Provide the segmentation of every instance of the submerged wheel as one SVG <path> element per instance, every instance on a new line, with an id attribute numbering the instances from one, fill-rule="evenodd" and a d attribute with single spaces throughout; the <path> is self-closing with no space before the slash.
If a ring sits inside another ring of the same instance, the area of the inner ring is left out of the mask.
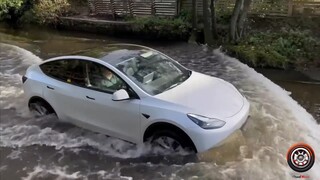
<path id="1" fill-rule="evenodd" d="M 190 138 L 183 137 L 185 136 L 184 134 L 180 134 L 174 131 L 168 130 L 157 130 L 151 137 L 151 143 L 153 146 L 162 148 L 162 149 L 174 152 L 179 152 L 177 151 L 184 150 L 193 153 L 197 152 L 194 146 L 193 143 L 188 140 Z"/>
<path id="2" fill-rule="evenodd" d="M 52 114 L 55 114 L 55 112 L 51 106 L 47 103 L 43 101 L 39 100 L 39 101 L 32 102 L 29 104 L 29 108 L 30 112 L 36 116 L 36 117 L 40 117 Z"/>

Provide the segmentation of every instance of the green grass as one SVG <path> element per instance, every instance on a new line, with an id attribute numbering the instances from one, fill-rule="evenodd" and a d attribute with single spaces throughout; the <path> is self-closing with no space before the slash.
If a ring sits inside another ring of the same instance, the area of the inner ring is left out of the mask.
<path id="1" fill-rule="evenodd" d="M 134 26 L 133 27 L 133 31 L 136 32 L 143 34 L 149 35 L 154 37 L 161 38 L 165 37 L 167 39 L 188 39 L 190 35 L 191 29 L 191 24 L 185 21 L 184 19 L 180 18 L 169 19 L 169 18 L 150 17 L 147 17 L 143 18 L 135 18 L 128 21 L 133 22 Z"/>
<path id="2" fill-rule="evenodd" d="M 279 32 L 262 32 L 254 34 L 245 38 L 236 45 L 226 45 L 225 47 L 230 53 L 238 58 L 243 61 L 255 67 L 264 67 L 279 68 L 284 69 L 302 62 L 308 63 L 319 60 L 320 54 L 320 44 L 319 38 L 314 37 L 313 34 L 307 31 L 292 31 L 294 30 L 287 31 L 283 30 Z"/>

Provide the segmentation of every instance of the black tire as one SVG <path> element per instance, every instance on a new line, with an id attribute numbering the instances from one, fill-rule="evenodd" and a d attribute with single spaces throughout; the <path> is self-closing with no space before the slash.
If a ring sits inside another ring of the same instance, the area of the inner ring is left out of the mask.
<path id="1" fill-rule="evenodd" d="M 169 130 L 158 130 L 153 133 L 154 134 L 150 137 L 150 141 L 152 145 L 157 146 L 161 146 L 157 141 L 164 138 L 170 138 L 174 140 L 175 141 L 172 146 L 166 146 L 161 148 L 167 149 L 170 148 L 170 150 L 175 152 L 179 151 L 179 145 L 180 145 L 182 149 L 191 153 L 196 153 L 196 150 L 194 146 L 189 137 L 186 137 L 186 135 L 182 133 L 179 133 L 179 131 Z"/>
<path id="2" fill-rule="evenodd" d="M 43 101 L 39 100 L 40 101 L 31 102 L 29 105 L 29 109 L 32 114 L 34 114 L 35 117 L 41 117 L 52 114 L 55 114 L 55 112 L 51 106 L 47 103 Z"/>

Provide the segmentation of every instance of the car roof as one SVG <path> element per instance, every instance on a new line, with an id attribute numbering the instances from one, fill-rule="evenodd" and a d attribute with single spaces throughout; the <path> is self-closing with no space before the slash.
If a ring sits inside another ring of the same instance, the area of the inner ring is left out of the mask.
<path id="1" fill-rule="evenodd" d="M 137 56 L 143 52 L 152 51 L 157 51 L 155 50 L 144 46 L 133 44 L 110 44 L 103 47 L 98 47 L 90 49 L 85 50 L 77 53 L 76 55 L 81 56 L 85 56 L 94 58 L 99 59 L 112 65 L 115 66 L 119 63 L 133 57 Z"/>

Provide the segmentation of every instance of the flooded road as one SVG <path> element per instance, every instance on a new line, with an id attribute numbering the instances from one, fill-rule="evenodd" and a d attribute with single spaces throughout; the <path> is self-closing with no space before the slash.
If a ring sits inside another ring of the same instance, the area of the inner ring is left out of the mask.
<path id="1" fill-rule="evenodd" d="M 288 166 L 285 158 L 288 148 L 293 144 L 299 142 L 305 142 L 311 145 L 315 151 L 316 159 L 314 167 L 306 173 L 313 179 L 320 179 L 320 127 L 315 118 L 317 114 L 317 104 L 319 104 L 319 85 L 311 83 L 307 85 L 276 78 L 265 72 L 275 82 L 280 84 L 285 90 L 254 70 L 236 60 L 216 51 L 209 50 L 204 46 L 182 43 L 157 43 L 133 41 L 106 38 L 102 39 L 98 36 L 64 33 L 35 29 L 13 32 L 0 26 L 0 88 L 1 92 L 0 99 L 1 120 L 0 129 L 0 179 L 259 179 L 292 179 L 293 172 Z M 91 47 L 100 46 L 114 42 L 131 43 L 138 43 L 153 47 L 171 56 L 190 69 L 221 78 L 232 83 L 247 97 L 251 104 L 250 118 L 244 128 L 236 132 L 224 142 L 221 146 L 200 154 L 184 156 L 178 154 L 167 156 L 152 155 L 154 150 L 147 145 L 139 147 L 121 140 L 85 130 L 69 124 L 59 123 L 54 117 L 34 118 L 29 115 L 21 86 L 21 78 L 28 66 L 51 56 L 73 53 Z M 289 91 L 304 107 L 299 105 L 296 100 L 292 99 Z"/>

